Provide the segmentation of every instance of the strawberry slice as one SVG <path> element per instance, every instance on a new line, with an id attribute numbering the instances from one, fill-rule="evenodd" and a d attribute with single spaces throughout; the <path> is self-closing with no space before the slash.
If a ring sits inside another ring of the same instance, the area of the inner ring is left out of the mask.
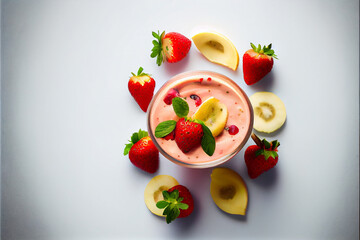
<path id="1" fill-rule="evenodd" d="M 154 46 L 152 50 L 151 57 L 154 58 L 156 57 L 156 62 L 159 67 L 162 62 L 166 61 L 170 63 L 174 63 L 179 61 L 183 59 L 187 55 L 189 51 L 191 46 L 191 42 L 188 38 L 181 34 L 176 32 L 172 32 L 165 34 L 165 30 L 160 34 L 159 30 L 158 33 L 152 31 L 152 35 L 157 39 L 152 41 Z"/>

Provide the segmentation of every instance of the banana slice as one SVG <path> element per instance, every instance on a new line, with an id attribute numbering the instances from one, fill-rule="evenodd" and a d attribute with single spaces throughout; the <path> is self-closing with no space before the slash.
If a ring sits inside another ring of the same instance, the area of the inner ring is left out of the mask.
<path id="1" fill-rule="evenodd" d="M 235 71 L 237 70 L 239 63 L 239 55 L 236 48 L 232 42 L 226 37 L 221 34 L 214 32 L 201 32 L 192 37 L 193 42 L 201 53 L 210 61 L 227 67 Z"/>
<path id="2" fill-rule="evenodd" d="M 253 124 L 254 129 L 260 132 L 270 133 L 275 131 L 279 129 L 284 123 L 286 119 L 286 112 L 285 105 L 279 97 L 273 93 L 269 92 L 258 92 L 249 97 L 254 111 L 254 126 Z"/>
<path id="3" fill-rule="evenodd" d="M 153 177 L 147 185 L 144 192 L 144 197 L 145 203 L 147 207 L 153 214 L 164 217 L 163 212 L 165 210 L 157 208 L 156 203 L 161 200 L 163 200 L 163 198 L 162 191 L 167 190 L 174 186 L 179 184 L 177 180 L 171 176 L 169 175 L 158 175 L 154 177 Z"/>
<path id="4" fill-rule="evenodd" d="M 211 97 L 205 101 L 201 104 L 199 108 L 192 117 L 193 119 L 197 119 L 203 121 L 207 127 L 211 130 L 213 136 L 215 137 L 219 135 L 224 129 L 227 121 L 228 115 L 228 110 L 225 104 L 221 103 L 217 98 Z"/>

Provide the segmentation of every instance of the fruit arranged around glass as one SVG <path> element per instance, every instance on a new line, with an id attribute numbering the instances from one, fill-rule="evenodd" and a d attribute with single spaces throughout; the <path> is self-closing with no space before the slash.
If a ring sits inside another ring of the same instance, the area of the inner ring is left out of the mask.
<path id="1" fill-rule="evenodd" d="M 193 212 L 194 206 L 194 201 L 192 196 L 188 188 L 184 186 L 179 184 L 176 179 L 171 176 L 167 175 L 158 175 L 151 179 L 147 185 L 145 189 L 144 196 L 144 200 L 147 207 L 151 212 L 158 216 L 165 217 L 168 224 L 175 220 L 177 218 L 184 218 L 189 216 Z"/>
<path id="2" fill-rule="evenodd" d="M 260 132 L 270 133 L 274 132 L 282 127 L 285 122 L 286 118 L 286 112 L 285 105 L 279 97 L 273 93 L 269 92 L 257 92 L 250 96 L 250 100 L 253 108 L 254 114 L 254 129 Z"/>
<path id="3" fill-rule="evenodd" d="M 204 56 L 207 59 L 211 62 L 222 65 L 236 71 L 238 67 L 239 63 L 239 55 L 237 50 L 233 43 L 229 39 L 223 35 L 219 33 L 213 32 L 202 32 L 193 36 L 192 39 L 194 43 L 197 48 Z"/>
<path id="4" fill-rule="evenodd" d="M 256 178 L 266 171 L 267 171 L 275 167 L 278 161 L 278 148 L 281 144 L 276 140 L 269 142 L 265 139 L 260 140 L 257 135 L 253 133 L 251 136 L 254 141 L 257 145 L 252 145 L 247 148 L 245 152 L 244 157 L 248 172 L 249 177 L 253 179 Z"/>
<path id="5" fill-rule="evenodd" d="M 128 144 L 125 144 L 124 155 L 129 155 L 129 158 L 132 164 L 140 169 L 149 173 L 154 173 L 158 170 L 159 164 L 159 152 L 158 150 L 149 136 L 147 132 L 140 129 L 138 132 L 133 133 L 130 140 Z"/>
<path id="6" fill-rule="evenodd" d="M 161 35 L 159 31 L 157 32 L 152 32 L 153 37 L 157 40 L 153 40 L 153 45 L 151 56 L 152 58 L 156 58 L 156 62 L 159 67 L 165 61 L 170 63 L 174 63 L 179 61 L 186 57 L 191 47 L 191 42 L 188 38 L 181 34 L 176 32 L 170 32 L 166 34 L 164 30 Z"/>
<path id="7" fill-rule="evenodd" d="M 284 123 L 286 119 L 285 105 L 275 94 L 268 92 L 258 92 L 252 95 L 249 100 L 245 93 L 235 82 L 223 75 L 207 71 L 190 72 L 177 75 L 167 82 L 154 96 L 155 80 L 140 67 L 137 74 L 133 73 L 128 83 L 128 88 L 131 94 L 143 111 L 148 113 L 147 123 L 149 132 L 140 130 L 132 135 L 124 150 L 124 155 L 129 155 L 130 162 L 135 166 L 149 173 L 155 173 L 159 166 L 159 152 L 171 161 L 183 166 L 195 168 L 203 168 L 216 166 L 230 159 L 240 151 L 251 135 L 256 144 L 248 147 L 243 155 L 250 179 L 256 178 L 277 165 L 279 141 L 260 140 L 255 134 L 251 134 L 253 128 L 260 132 L 270 133 L 279 129 Z M 194 204 L 192 196 L 188 188 L 179 184 L 176 179 L 168 175 L 157 175 L 145 187 L 144 198 L 146 206 L 153 214 L 164 217 L 167 223 L 172 223 L 175 219 L 189 216 L 193 212 Z M 220 167 L 213 169 L 211 175 L 210 194 L 215 204 L 223 211 L 230 214 L 245 215 L 247 210 L 248 198 L 248 189 L 242 177 L 234 170 L 227 168 Z M 211 62 L 222 65 L 236 71 L 239 64 L 239 55 L 235 46 L 228 38 L 221 34 L 213 32 L 202 32 L 192 37 L 193 42 L 202 55 Z M 191 47 L 191 41 L 182 34 L 175 32 L 166 33 L 151 32 L 155 38 L 151 55 L 159 66 L 164 62 L 175 63 L 180 61 L 186 57 Z M 263 47 L 250 44 L 251 48 L 243 54 L 243 72 L 244 80 L 247 85 L 252 85 L 262 80 L 272 69 L 274 62 L 273 58 L 277 58 L 271 44 Z"/>
<path id="8" fill-rule="evenodd" d="M 243 72 L 244 80 L 247 85 L 252 85 L 258 82 L 269 73 L 272 69 L 274 60 L 272 58 L 278 59 L 274 52 L 272 48 L 272 44 L 263 47 L 262 48 L 260 44 L 256 47 L 252 42 L 250 44 L 252 48 L 246 51 L 243 56 Z"/>
<path id="9" fill-rule="evenodd" d="M 216 168 L 212 170 L 211 176 L 210 193 L 215 204 L 222 210 L 230 214 L 241 215 L 246 215 L 246 211 L 248 202 L 248 192 L 247 187 L 244 181 L 240 175 L 236 172 L 228 168 Z"/>
<path id="10" fill-rule="evenodd" d="M 250 136 L 252 130 L 253 120 L 253 114 L 251 105 L 247 96 L 244 92 L 237 84 L 227 77 L 217 73 L 206 71 L 199 71 L 180 74 L 167 81 L 155 95 L 149 107 L 148 116 L 148 126 L 149 134 L 156 146 L 163 155 L 170 160 L 178 164 L 189 167 L 198 168 L 211 167 L 222 163 L 228 160 L 239 152 Z M 212 155 L 207 154 L 201 147 L 194 148 L 189 151 L 184 153 L 178 146 L 172 135 L 161 138 L 155 137 L 155 129 L 161 123 L 167 121 L 173 121 L 177 123 L 181 118 L 175 113 L 172 104 L 169 105 L 170 100 L 177 99 L 179 95 L 185 101 L 189 107 L 187 117 L 200 120 L 212 131 L 216 144 L 214 152 Z M 239 131 L 233 135 L 224 129 L 232 125 L 236 125 Z M 207 111 L 200 111 L 203 107 Z M 198 97 L 202 102 L 200 106 Z M 196 94 L 197 98 L 191 97 Z"/>
<path id="11" fill-rule="evenodd" d="M 153 96 L 154 91 L 155 87 L 155 80 L 148 74 L 143 72 L 143 68 L 141 66 L 136 74 L 132 72 L 131 71 L 132 76 L 130 78 L 128 82 L 128 87 L 129 91 L 135 100 L 143 111 L 146 112 L 149 104 Z"/>

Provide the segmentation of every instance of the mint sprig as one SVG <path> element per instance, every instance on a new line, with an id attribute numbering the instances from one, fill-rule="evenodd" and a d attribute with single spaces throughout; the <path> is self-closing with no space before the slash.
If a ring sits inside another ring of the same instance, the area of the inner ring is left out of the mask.
<path id="1" fill-rule="evenodd" d="M 128 154 L 132 146 L 136 143 L 142 138 L 148 136 L 148 132 L 146 131 L 142 131 L 144 130 L 139 129 L 139 131 L 132 134 L 131 139 L 130 139 L 128 144 L 125 144 L 124 155 L 124 156 Z"/>
<path id="2" fill-rule="evenodd" d="M 177 122 L 174 120 L 170 120 L 162 122 L 156 127 L 155 132 L 155 137 L 160 138 L 167 136 L 169 134 L 175 129 L 176 125 Z"/>
<path id="3" fill-rule="evenodd" d="M 171 193 L 167 191 L 163 191 L 162 193 L 164 198 L 164 200 L 156 202 L 156 206 L 160 209 L 164 209 L 163 213 L 166 217 L 166 221 L 168 224 L 175 220 L 180 214 L 180 209 L 184 210 L 188 209 L 189 205 L 185 203 L 182 203 L 183 199 L 182 197 L 179 197 L 179 191 L 175 189 Z"/>

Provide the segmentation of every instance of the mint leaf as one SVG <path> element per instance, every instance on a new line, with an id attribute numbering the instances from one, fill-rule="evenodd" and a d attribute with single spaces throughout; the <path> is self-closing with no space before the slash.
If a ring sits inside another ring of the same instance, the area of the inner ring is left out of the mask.
<path id="1" fill-rule="evenodd" d="M 163 215 L 168 215 L 170 212 L 172 208 L 171 208 L 169 204 L 164 210 L 163 213 Z"/>
<path id="2" fill-rule="evenodd" d="M 196 119 L 195 118 L 194 122 L 201 124 L 204 134 L 202 138 L 201 144 L 202 148 L 207 155 L 212 156 L 215 150 L 216 146 L 215 139 L 212 134 L 211 130 L 207 127 L 203 121 Z"/>
<path id="3" fill-rule="evenodd" d="M 167 136 L 169 134 L 175 129 L 176 125 L 177 122 L 174 120 L 170 120 L 162 122 L 156 127 L 155 132 L 155 137 L 160 138 Z"/>
<path id="4" fill-rule="evenodd" d="M 179 191 L 177 190 L 175 190 L 170 193 L 170 198 L 174 199 L 178 199 L 179 195 Z"/>
<path id="5" fill-rule="evenodd" d="M 156 206 L 160 209 L 166 208 L 169 204 L 169 202 L 165 201 L 158 201 L 156 204 Z"/>
<path id="6" fill-rule="evenodd" d="M 172 105 L 175 112 L 178 117 L 182 118 L 187 116 L 189 112 L 189 107 L 186 101 L 183 99 L 179 97 L 176 97 L 172 99 Z"/>
<path id="7" fill-rule="evenodd" d="M 184 210 L 188 209 L 189 205 L 184 203 L 178 203 L 177 205 L 179 209 L 183 209 Z"/>
<path id="8" fill-rule="evenodd" d="M 170 196 L 169 192 L 165 191 L 162 192 L 164 200 L 168 200 L 170 197 Z"/>

